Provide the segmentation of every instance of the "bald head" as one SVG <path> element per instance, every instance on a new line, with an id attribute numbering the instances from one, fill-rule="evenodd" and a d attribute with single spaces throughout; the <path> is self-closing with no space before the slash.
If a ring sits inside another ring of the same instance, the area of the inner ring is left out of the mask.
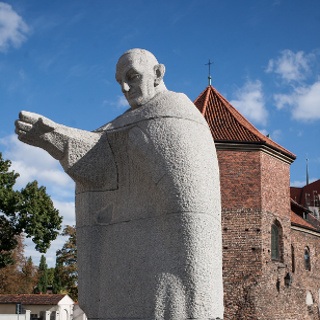
<path id="1" fill-rule="evenodd" d="M 124 63 L 132 62 L 134 61 L 137 63 L 144 65 L 149 65 L 154 66 L 158 64 L 159 64 L 158 61 L 154 55 L 150 52 L 144 49 L 141 49 L 137 48 L 135 49 L 131 49 L 125 52 L 119 59 L 117 65 L 117 69 Z"/>
<path id="2" fill-rule="evenodd" d="M 166 90 L 163 80 L 162 81 L 165 71 L 164 65 L 160 64 L 152 53 L 143 49 L 131 49 L 123 54 L 119 59 L 116 68 L 116 80 L 121 85 L 122 91 L 132 109 L 137 108 L 147 103 L 159 92 Z"/>

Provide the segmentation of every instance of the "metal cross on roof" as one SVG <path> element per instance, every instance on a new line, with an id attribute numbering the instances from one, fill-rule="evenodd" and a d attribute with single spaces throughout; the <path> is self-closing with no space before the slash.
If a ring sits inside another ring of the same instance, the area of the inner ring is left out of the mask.
<path id="1" fill-rule="evenodd" d="M 207 64 L 204 65 L 208 65 L 209 70 L 208 77 L 208 84 L 210 87 L 212 78 L 211 75 L 211 64 L 212 64 L 214 63 L 210 61 L 210 58 L 209 61 Z"/>

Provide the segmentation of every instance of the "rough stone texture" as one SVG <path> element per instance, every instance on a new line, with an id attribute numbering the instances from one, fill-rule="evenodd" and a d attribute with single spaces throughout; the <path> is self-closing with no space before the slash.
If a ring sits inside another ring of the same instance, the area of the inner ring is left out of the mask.
<path id="1" fill-rule="evenodd" d="M 94 316 L 101 317 L 107 314 L 110 319 L 120 317 L 150 319 L 203 318 L 222 315 L 215 305 L 218 300 L 222 303 L 219 265 L 220 231 L 219 196 L 215 195 L 219 190 L 212 139 L 202 117 L 184 95 L 167 92 L 147 105 L 139 108 L 119 118 L 100 129 L 108 142 L 114 158 L 111 164 L 115 164 L 114 181 L 117 185 L 110 186 L 109 190 L 99 190 L 94 186 L 77 184 L 77 194 L 76 198 L 79 259 L 79 275 L 79 292 L 91 292 L 79 301 L 85 311 L 103 299 L 100 313 Z M 72 176 L 82 174 L 72 169 L 68 173 Z M 91 282 L 85 279 L 98 279 L 93 287 Z M 107 166 L 98 169 L 94 166 L 95 174 Z M 92 256 L 89 264 L 87 252 Z"/>
<path id="2" fill-rule="evenodd" d="M 60 161 L 64 169 L 76 181 L 76 216 L 79 276 L 79 302 L 89 319 L 212 319 L 223 316 L 222 260 L 219 170 L 214 143 L 207 124 L 193 104 L 185 95 L 167 91 L 161 81 L 164 71 L 163 65 L 157 65 L 149 69 L 141 61 L 156 63 L 149 53 L 134 52 L 121 57 L 118 63 L 116 77 L 132 109 L 92 133 L 59 125 L 39 115 L 23 112 L 16 124 L 19 140 L 43 148 Z M 145 103 L 145 95 L 151 97 Z"/>

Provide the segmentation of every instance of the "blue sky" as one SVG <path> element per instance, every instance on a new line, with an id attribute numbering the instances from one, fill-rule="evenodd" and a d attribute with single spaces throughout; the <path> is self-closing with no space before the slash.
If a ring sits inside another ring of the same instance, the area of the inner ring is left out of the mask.
<path id="1" fill-rule="evenodd" d="M 119 56 L 128 49 L 138 47 L 150 50 L 166 68 L 165 82 L 169 90 L 186 93 L 193 101 L 206 87 L 208 72 L 207 61 L 212 60 L 212 85 L 223 95 L 250 121 L 261 131 L 298 156 L 291 168 L 291 185 L 302 186 L 305 182 L 306 157 L 309 161 L 310 180 L 320 179 L 320 156 L 318 145 L 320 116 L 320 0 L 245 0 L 241 1 L 195 0 L 130 1 L 102 0 L 53 1 L 45 0 L 0 1 L 0 150 L 6 158 L 12 160 L 12 167 L 21 174 L 17 186 L 22 187 L 29 181 L 36 179 L 45 187 L 64 217 L 64 224 L 74 224 L 74 184 L 62 171 L 58 163 L 41 150 L 19 143 L 14 134 L 14 122 L 20 110 L 26 110 L 42 114 L 57 122 L 82 129 L 93 130 L 122 113 L 128 107 L 114 78 L 115 65 Z M 47 255 L 49 266 L 54 266 L 55 252 L 66 240 L 60 236 L 53 244 Z M 39 256 L 29 244 L 25 255 L 32 255 L 37 264 Z"/>

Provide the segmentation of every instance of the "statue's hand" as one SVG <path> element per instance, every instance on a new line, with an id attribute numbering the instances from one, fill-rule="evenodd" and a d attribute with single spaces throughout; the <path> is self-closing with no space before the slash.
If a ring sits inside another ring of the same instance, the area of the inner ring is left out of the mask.
<path id="1" fill-rule="evenodd" d="M 21 111 L 19 115 L 19 119 L 15 123 L 15 127 L 16 127 L 15 131 L 18 136 L 19 140 L 32 145 L 42 147 L 43 142 L 50 140 L 48 136 L 50 132 L 54 131 L 57 126 L 57 124 L 49 119 L 38 114 L 25 111 Z"/>

